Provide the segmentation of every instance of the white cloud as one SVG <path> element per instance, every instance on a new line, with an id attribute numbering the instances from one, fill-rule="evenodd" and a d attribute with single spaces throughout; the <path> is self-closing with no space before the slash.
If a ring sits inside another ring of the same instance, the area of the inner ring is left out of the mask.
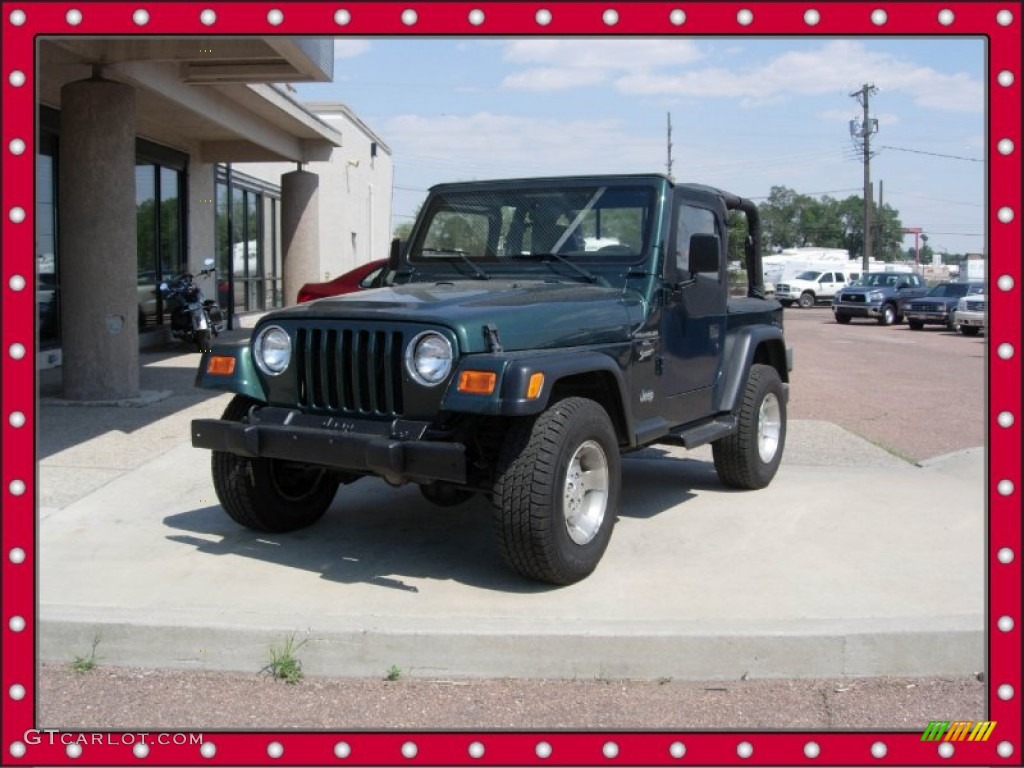
<path id="1" fill-rule="evenodd" d="M 339 38 L 335 38 L 334 43 L 334 59 L 350 59 L 361 55 L 369 51 L 371 47 L 370 41 L 361 39 Z"/>

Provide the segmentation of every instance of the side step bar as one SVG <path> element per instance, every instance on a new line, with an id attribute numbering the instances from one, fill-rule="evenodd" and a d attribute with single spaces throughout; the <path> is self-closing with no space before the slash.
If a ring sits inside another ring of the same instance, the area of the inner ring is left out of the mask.
<path id="1" fill-rule="evenodd" d="M 694 426 L 679 428 L 670 432 L 657 440 L 657 442 L 682 446 L 691 449 L 709 443 L 733 433 L 737 427 L 737 420 L 734 415 L 726 414 Z"/>

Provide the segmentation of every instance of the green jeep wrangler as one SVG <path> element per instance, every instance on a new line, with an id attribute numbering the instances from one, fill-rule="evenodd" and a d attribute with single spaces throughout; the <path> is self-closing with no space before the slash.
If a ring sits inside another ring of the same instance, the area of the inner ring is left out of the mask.
<path id="1" fill-rule="evenodd" d="M 247 343 L 217 345 L 203 356 L 196 385 L 237 393 L 221 418 L 192 422 L 192 445 L 212 450 L 212 475 L 218 499 L 232 520 L 259 531 L 285 532 L 313 524 L 327 511 L 339 486 L 373 474 L 394 485 L 417 483 L 426 499 L 440 505 L 456 505 L 481 492 L 491 501 L 501 554 L 509 566 L 529 578 L 556 584 L 570 584 L 592 573 L 608 545 L 620 500 L 620 455 L 658 442 L 691 448 L 711 442 L 716 470 L 725 485 L 746 489 L 764 488 L 776 474 L 784 450 L 791 351 L 784 344 L 781 305 L 763 297 L 759 221 L 754 203 L 704 185 L 680 184 L 655 174 L 643 175 L 527 179 L 447 184 L 432 187 L 407 242 L 394 241 L 383 287 L 273 311 L 260 320 Z M 735 210 L 745 214 L 746 297 L 730 298 L 727 271 L 727 214 Z"/>

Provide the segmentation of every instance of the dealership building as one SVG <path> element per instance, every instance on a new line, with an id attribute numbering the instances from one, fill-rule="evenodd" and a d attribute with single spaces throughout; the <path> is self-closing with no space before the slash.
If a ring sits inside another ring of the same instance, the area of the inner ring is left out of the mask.
<path id="1" fill-rule="evenodd" d="M 234 326 L 277 306 L 293 303 L 300 284 L 336 277 L 359 263 L 386 256 L 390 234 L 392 168 L 390 148 L 352 111 L 340 103 L 299 104 L 287 83 L 332 81 L 334 61 L 331 38 L 243 37 L 42 38 L 38 44 L 38 109 L 35 205 L 39 364 L 62 366 L 64 397 L 71 400 L 131 399 L 139 394 L 139 347 L 167 339 L 168 313 L 156 286 L 183 271 L 198 273 L 206 259 L 213 257 L 218 273 L 200 284 L 209 298 L 216 297 Z"/>

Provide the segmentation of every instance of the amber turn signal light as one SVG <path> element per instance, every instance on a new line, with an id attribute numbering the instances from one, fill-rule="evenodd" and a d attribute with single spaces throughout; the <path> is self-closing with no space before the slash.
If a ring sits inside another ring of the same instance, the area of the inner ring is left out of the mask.
<path id="1" fill-rule="evenodd" d="M 496 385 L 497 375 L 493 372 L 465 370 L 460 375 L 457 391 L 465 393 L 487 395 L 492 393 Z"/>
<path id="2" fill-rule="evenodd" d="M 207 368 L 207 373 L 213 375 L 229 375 L 233 374 L 235 367 L 235 358 L 231 356 L 211 356 L 208 361 Z"/>
<path id="3" fill-rule="evenodd" d="M 540 394 L 543 387 L 544 379 L 544 374 L 539 372 L 530 375 L 527 391 L 527 399 L 536 399 Z"/>

